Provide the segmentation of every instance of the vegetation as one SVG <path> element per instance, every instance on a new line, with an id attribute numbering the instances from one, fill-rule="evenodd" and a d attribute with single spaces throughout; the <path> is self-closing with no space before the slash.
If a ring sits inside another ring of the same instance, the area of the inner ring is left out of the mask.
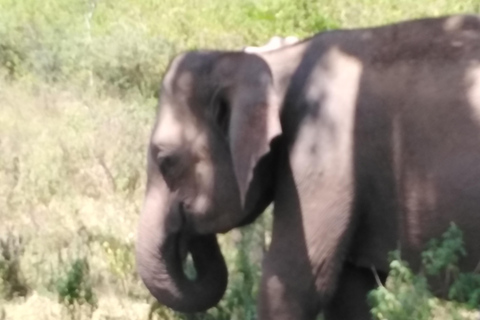
<path id="1" fill-rule="evenodd" d="M 371 291 L 368 298 L 372 307 L 371 312 L 376 320 L 404 320 L 415 319 L 419 320 L 442 319 L 451 319 L 455 320 L 468 319 L 474 319 L 476 312 L 467 312 L 480 308 L 479 292 L 480 288 L 480 273 L 458 273 L 458 262 L 461 257 L 466 255 L 461 230 L 453 223 L 450 228 L 444 233 L 441 239 L 431 239 L 422 255 L 422 267 L 418 274 L 413 273 L 408 264 L 401 259 L 401 252 L 397 250 L 391 253 L 390 271 L 386 286 L 380 286 L 376 289 Z M 427 277 L 438 277 L 443 288 L 446 288 L 447 296 L 451 299 L 448 303 L 433 296 L 427 283 Z"/>
<path id="2" fill-rule="evenodd" d="M 270 214 L 266 213 L 256 224 L 220 237 L 230 272 L 228 292 L 218 307 L 203 315 L 178 315 L 154 303 L 135 273 L 133 255 L 136 226 L 144 189 L 145 149 L 156 105 L 156 97 L 162 73 L 172 56 L 183 50 L 198 48 L 237 49 L 247 45 L 261 45 L 274 35 L 306 37 L 320 30 L 378 25 L 403 19 L 463 12 L 480 13 L 480 2 L 476 0 L 455 1 L 451 0 L 324 0 L 320 1 L 294 0 L 156 0 L 0 0 L 0 177 L 0 319 L 148 319 L 255 319 L 255 304 L 261 257 L 269 239 Z M 422 276 L 413 275 L 398 256 L 392 263 L 392 276 L 389 285 L 373 294 L 373 310 L 379 319 L 404 319 L 396 313 L 399 305 L 415 309 L 432 303 Z M 448 271 L 456 280 L 450 291 L 451 297 L 469 306 L 479 305 L 479 279 L 474 275 L 457 274 L 455 258 L 464 253 L 459 249 L 435 251 L 434 247 L 423 256 L 427 272 Z M 432 313 L 421 308 L 418 319 L 429 319 Z"/>

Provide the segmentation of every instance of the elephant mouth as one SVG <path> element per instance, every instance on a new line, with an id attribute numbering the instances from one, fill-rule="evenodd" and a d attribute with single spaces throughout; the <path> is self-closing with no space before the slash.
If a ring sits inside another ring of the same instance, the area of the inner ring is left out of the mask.
<path id="1" fill-rule="evenodd" d="M 199 206 L 194 204 L 193 201 L 187 200 L 179 200 L 173 209 L 172 215 L 176 216 L 179 221 L 179 226 L 175 228 L 175 232 L 180 232 L 185 239 L 193 238 L 197 236 L 225 233 L 233 229 L 229 222 L 224 220 L 227 216 L 218 218 L 218 214 L 216 211 L 206 208 L 206 206 Z"/>
<path id="2" fill-rule="evenodd" d="M 175 206 L 173 214 L 178 216 L 178 218 L 180 221 L 180 227 L 178 231 L 182 234 L 182 238 L 188 239 L 193 237 L 194 235 L 198 233 L 196 229 L 195 217 L 199 217 L 205 214 L 196 211 L 190 201 L 186 200 L 179 200 Z"/>
<path id="3" fill-rule="evenodd" d="M 190 268 L 192 263 L 191 258 L 193 257 L 192 248 L 192 244 L 203 236 L 206 236 L 199 233 L 195 225 L 194 218 L 200 214 L 192 210 L 192 206 L 184 201 L 179 201 L 175 206 L 174 213 L 180 221 L 178 229 L 174 233 L 170 235 L 172 238 L 176 239 L 176 243 L 175 247 L 177 248 L 179 255 L 179 261 L 184 270 Z M 196 278 L 191 278 L 191 274 L 188 274 L 190 280 L 196 280 Z"/>
<path id="4" fill-rule="evenodd" d="M 169 217 L 167 226 L 168 228 L 167 233 L 173 235 L 181 235 L 181 238 L 188 238 L 195 234 L 195 231 L 193 219 L 196 213 L 191 210 L 191 207 L 186 200 L 176 200 L 171 206 L 168 215 Z"/>

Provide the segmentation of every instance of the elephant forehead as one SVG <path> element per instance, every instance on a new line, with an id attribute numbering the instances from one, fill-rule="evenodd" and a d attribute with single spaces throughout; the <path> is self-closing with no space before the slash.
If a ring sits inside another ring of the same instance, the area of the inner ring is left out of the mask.
<path id="1" fill-rule="evenodd" d="M 206 134 L 200 129 L 198 124 L 193 115 L 188 112 L 179 112 L 180 110 L 168 105 L 163 105 L 159 111 L 159 115 L 157 121 L 152 137 L 152 143 L 158 145 L 167 144 L 171 145 L 198 144 L 205 144 L 207 139 Z"/>
<path id="2" fill-rule="evenodd" d="M 185 58 L 187 54 L 180 54 L 177 56 L 172 60 L 170 65 L 166 71 L 163 81 L 163 84 L 167 90 L 172 91 L 173 88 L 170 86 L 175 83 L 175 80 L 179 71 L 180 66 L 182 62 Z"/>

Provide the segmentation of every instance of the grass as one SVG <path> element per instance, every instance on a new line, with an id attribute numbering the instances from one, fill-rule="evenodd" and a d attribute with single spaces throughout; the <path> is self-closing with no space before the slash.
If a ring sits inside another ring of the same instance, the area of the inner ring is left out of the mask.
<path id="1" fill-rule="evenodd" d="M 180 51 L 198 48 L 239 49 L 247 45 L 261 45 L 274 35 L 293 35 L 303 37 L 324 29 L 372 26 L 405 19 L 465 12 L 480 13 L 480 2 L 476 0 L 455 1 L 451 0 L 361 0 L 294 1 L 290 0 L 204 0 L 143 0 L 139 1 L 85 0 L 0 0 L 0 173 L 0 304 L 0 319 L 65 319 L 69 317 L 87 319 L 148 319 L 192 319 L 193 316 L 178 315 L 155 305 L 135 274 L 132 251 L 145 182 L 145 151 L 155 109 L 157 91 L 162 74 L 170 58 Z M 253 226 L 220 237 L 231 274 L 228 291 L 220 306 L 197 319 L 255 319 L 255 301 L 262 251 L 268 241 L 270 215 L 266 216 Z M 83 304 L 66 303 L 73 296 Z M 92 299 L 85 298 L 90 289 Z"/>
<path id="2" fill-rule="evenodd" d="M 9 231 L 22 235 L 24 242 L 23 253 L 19 260 L 19 266 L 28 286 L 42 297 L 50 297 L 55 306 L 58 293 L 56 283 L 67 273 L 70 266 L 79 259 L 88 259 L 92 281 L 95 285 L 95 290 L 107 294 L 114 292 L 120 297 L 140 295 L 146 300 L 147 296 L 134 273 L 132 252 L 135 228 L 142 192 L 141 182 L 144 178 L 142 153 L 144 145 L 137 141 L 145 141 L 148 135 L 148 112 L 135 103 L 129 104 L 113 98 L 92 99 L 67 91 L 16 83 L 7 85 L 9 89 L 0 91 L 1 110 L 0 114 L 1 148 L 10 152 L 2 154 L 0 175 L 2 191 L 0 195 L 2 223 L 0 231 L 1 237 Z"/>

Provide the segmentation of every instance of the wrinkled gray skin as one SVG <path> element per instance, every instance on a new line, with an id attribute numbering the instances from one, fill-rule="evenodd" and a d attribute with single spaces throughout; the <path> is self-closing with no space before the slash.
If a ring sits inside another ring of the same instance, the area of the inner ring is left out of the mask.
<path id="1" fill-rule="evenodd" d="M 163 80 L 157 116 L 148 151 L 148 184 L 138 232 L 137 255 L 138 272 L 151 293 L 162 303 L 176 310 L 187 312 L 204 310 L 215 305 L 223 295 L 227 281 L 227 272 L 215 235 L 251 222 L 270 204 L 274 202 L 274 220 L 271 246 L 264 260 L 258 307 L 259 319 L 312 319 L 323 310 L 326 319 L 370 319 L 365 294 L 385 279 L 388 269 L 387 252 L 399 248 L 414 269 L 419 268 L 419 254 L 428 240 L 443 233 L 453 220 L 463 231 L 469 256 L 460 261 L 462 271 L 473 271 L 480 260 L 480 19 L 474 16 L 454 16 L 405 22 L 377 28 L 325 32 L 291 46 L 257 54 L 239 52 L 199 51 L 182 54 L 173 60 Z M 181 266 L 187 252 L 191 252 L 197 271 L 197 279 L 186 279 Z M 441 297 L 443 287 L 432 279 L 433 287 Z"/>

